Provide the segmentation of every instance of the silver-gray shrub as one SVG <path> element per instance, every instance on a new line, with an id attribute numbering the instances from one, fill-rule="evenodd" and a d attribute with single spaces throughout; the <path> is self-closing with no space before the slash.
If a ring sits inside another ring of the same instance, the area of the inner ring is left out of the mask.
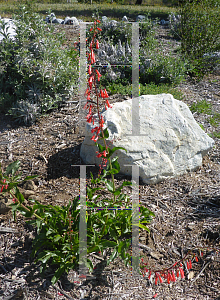
<path id="1" fill-rule="evenodd" d="M 22 119 L 26 124 L 30 124 L 34 122 L 38 116 L 55 107 L 57 107 L 73 94 L 77 90 L 78 70 L 78 63 L 77 54 L 72 47 L 65 47 L 65 40 L 64 33 L 59 33 L 55 31 L 56 27 L 54 25 L 50 26 L 44 22 L 42 17 L 38 14 L 26 9 L 25 7 L 21 7 L 17 14 L 13 18 L 16 25 L 16 37 L 13 41 L 9 38 L 5 38 L 1 43 L 0 52 L 0 92 L 1 96 L 0 103 L 0 111 L 7 113 L 8 111 L 18 119 Z M 30 115 L 30 105 L 34 105 Z M 28 114 L 24 117 L 25 112 Z"/>

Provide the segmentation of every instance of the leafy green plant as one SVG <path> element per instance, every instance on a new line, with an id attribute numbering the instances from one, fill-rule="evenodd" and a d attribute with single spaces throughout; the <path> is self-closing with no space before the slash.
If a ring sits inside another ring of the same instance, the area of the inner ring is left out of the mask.
<path id="1" fill-rule="evenodd" d="M 92 273 L 93 269 L 93 263 L 87 256 L 94 252 L 100 252 L 103 254 L 104 250 L 108 250 L 106 259 L 108 264 L 119 255 L 126 265 L 131 265 L 131 256 L 130 252 L 132 232 L 132 227 L 137 226 L 145 230 L 149 231 L 145 224 L 150 223 L 155 214 L 147 208 L 141 206 L 138 212 L 138 219 L 137 224 L 133 224 L 132 220 L 133 214 L 131 208 L 131 199 L 121 190 L 125 187 L 133 184 L 129 181 L 125 181 L 117 188 L 115 184 L 114 175 L 120 172 L 120 167 L 117 156 L 111 159 L 111 157 L 117 149 L 126 150 L 121 147 L 108 148 L 106 141 L 109 135 L 107 127 L 104 130 L 104 122 L 103 118 L 100 114 L 100 105 L 99 96 L 105 99 L 107 107 L 111 107 L 107 99 L 108 95 L 106 89 L 98 92 L 96 84 L 96 76 L 98 76 L 98 82 L 101 75 L 92 65 L 95 61 L 94 46 L 98 49 L 99 43 L 95 38 L 98 28 L 95 21 L 93 31 L 93 38 L 90 45 L 91 54 L 89 56 L 90 63 L 89 68 L 89 72 L 88 87 L 86 91 L 87 101 L 86 107 L 89 105 L 89 112 L 87 116 L 87 122 L 92 122 L 95 118 L 92 112 L 92 104 L 89 104 L 93 83 L 97 99 L 98 121 L 99 125 L 92 130 L 93 135 L 92 140 L 96 141 L 103 140 L 105 147 L 96 142 L 99 150 L 97 156 L 102 158 L 105 164 L 108 160 L 109 164 L 105 168 L 101 166 L 98 178 L 94 178 L 91 172 L 91 184 L 87 186 L 87 212 L 86 216 L 87 230 L 87 250 L 86 265 Z M 78 196 L 66 206 L 58 206 L 44 205 L 31 198 L 27 204 L 18 187 L 17 177 L 13 177 L 19 168 L 19 160 L 7 166 L 6 173 L 0 172 L 0 182 L 3 186 L 1 192 L 8 192 L 13 199 L 12 210 L 15 216 L 17 211 L 24 215 L 28 219 L 32 218 L 34 219 L 27 221 L 37 228 L 37 233 L 33 243 L 33 250 L 32 254 L 37 260 L 41 262 L 41 272 L 45 271 L 47 265 L 54 265 L 56 270 L 51 281 L 54 285 L 63 273 L 67 273 L 71 269 L 77 269 L 79 262 L 79 233 L 80 197 Z M 105 190 L 105 193 L 97 194 L 97 192 Z M 126 207 L 126 211 L 121 209 L 122 205 Z"/>
<path id="2" fill-rule="evenodd" d="M 55 108 L 66 101 L 74 92 L 76 88 L 78 68 L 77 54 L 72 47 L 66 48 L 64 35 L 55 31 L 55 26 L 48 26 L 39 15 L 23 6 L 18 11 L 14 17 L 15 21 L 17 35 L 13 42 L 8 36 L 1 42 L 0 55 L 0 111 L 8 112 L 18 120 L 27 124 L 33 123 L 39 115 L 44 113 L 53 108 Z"/>

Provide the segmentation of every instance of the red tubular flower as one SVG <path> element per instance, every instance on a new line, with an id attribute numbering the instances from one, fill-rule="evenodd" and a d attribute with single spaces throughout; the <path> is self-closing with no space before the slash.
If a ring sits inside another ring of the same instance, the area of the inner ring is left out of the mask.
<path id="1" fill-rule="evenodd" d="M 1 191 L 0 192 L 2 192 L 4 188 L 7 189 L 8 187 L 8 185 L 4 185 L 1 187 Z M 6 183 L 6 179 L 5 180 L 4 178 L 3 183 Z"/>
<path id="2" fill-rule="evenodd" d="M 86 102 L 86 103 L 83 108 L 83 109 L 87 109 L 88 105 L 88 102 Z"/>
<path id="3" fill-rule="evenodd" d="M 190 259 L 189 264 L 189 268 L 192 269 L 192 263 Z"/>
<path id="4" fill-rule="evenodd" d="M 98 70 L 96 68 L 96 72 L 98 76 L 98 81 L 100 81 L 100 77 L 102 76 Z"/>
<path id="5" fill-rule="evenodd" d="M 160 273 L 158 276 L 161 284 L 162 282 L 163 284 L 163 281 L 160 275 Z"/>
<path id="6" fill-rule="evenodd" d="M 157 285 L 158 279 L 158 277 L 156 277 L 155 280 L 155 285 Z"/>
<path id="7" fill-rule="evenodd" d="M 97 39 L 96 44 L 96 49 L 99 49 L 99 43 Z"/>
<path id="8" fill-rule="evenodd" d="M 153 297 L 154 298 L 156 298 L 158 294 L 157 292 Z"/>
<path id="9" fill-rule="evenodd" d="M 97 136 L 96 138 L 94 134 L 91 139 L 92 140 L 95 142 L 99 139 L 98 138 Z"/>
<path id="10" fill-rule="evenodd" d="M 91 123 L 93 119 L 93 117 L 91 115 L 87 120 L 88 123 Z"/>
<path id="11" fill-rule="evenodd" d="M 172 275 L 171 280 L 174 282 L 176 282 L 176 280 L 175 276 L 174 271 L 172 271 Z"/>
<path id="12" fill-rule="evenodd" d="M 93 74 L 92 73 L 92 70 L 91 65 L 90 63 L 88 71 L 89 75 Z"/>
<path id="13" fill-rule="evenodd" d="M 196 255 L 195 259 L 197 263 L 198 261 L 198 257 Z"/>
<path id="14" fill-rule="evenodd" d="M 96 156 L 99 158 L 103 155 L 100 153 Z"/>
<path id="15" fill-rule="evenodd" d="M 176 276 L 179 277 L 179 270 L 177 270 L 177 272 Z"/>
<path id="16" fill-rule="evenodd" d="M 203 252 L 200 253 L 201 257 L 203 257 Z"/>
<path id="17" fill-rule="evenodd" d="M 104 91 L 105 98 L 108 98 L 109 96 L 105 88 Z"/>
<path id="18" fill-rule="evenodd" d="M 181 276 L 182 279 L 185 278 L 184 272 L 182 268 L 180 267 L 179 269 Z"/>
<path id="19" fill-rule="evenodd" d="M 90 97 L 90 91 L 87 96 L 87 97 L 88 102 L 91 98 Z"/>
<path id="20" fill-rule="evenodd" d="M 101 31 L 103 30 L 98 27 L 97 28 L 97 29 L 97 30 Z"/>
<path id="21" fill-rule="evenodd" d="M 151 269 L 148 277 L 148 279 L 150 279 L 151 275 Z"/>
<path id="22" fill-rule="evenodd" d="M 108 100 L 108 98 L 106 101 L 108 107 L 111 108 L 112 108 L 112 104 L 111 106 L 109 102 Z"/>
<path id="23" fill-rule="evenodd" d="M 95 20 L 99 23 L 101 23 L 101 21 L 99 20 Z"/>
<path id="24" fill-rule="evenodd" d="M 90 30 L 90 33 L 93 29 L 94 28 L 90 28 L 89 32 Z"/>

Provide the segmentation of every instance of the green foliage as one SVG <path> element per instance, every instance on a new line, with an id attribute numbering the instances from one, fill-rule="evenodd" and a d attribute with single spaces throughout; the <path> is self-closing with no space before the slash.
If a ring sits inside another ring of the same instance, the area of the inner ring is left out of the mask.
<path id="1" fill-rule="evenodd" d="M 213 131 L 212 136 L 217 138 L 220 139 L 220 132 L 214 132 Z"/>
<path id="2" fill-rule="evenodd" d="M 187 58 L 190 62 L 189 75 L 193 76 L 202 77 L 204 74 L 213 69 L 216 62 L 211 60 L 204 55 L 220 50 L 220 0 L 215 0 L 211 1 L 207 0 L 199 1 L 193 0 L 191 1 L 187 1 L 182 5 L 180 10 L 181 18 L 181 24 L 179 28 L 179 34 L 181 38 L 181 51 Z"/>
<path id="3" fill-rule="evenodd" d="M 8 112 L 18 120 L 27 124 L 33 123 L 39 115 L 57 107 L 72 95 L 77 80 L 78 68 L 77 55 L 70 46 L 66 49 L 64 35 L 56 32 L 54 25 L 48 26 L 39 15 L 22 7 L 15 16 L 16 31 L 17 35 L 14 41 L 8 38 L 6 32 L 6 38 L 1 42 L 0 55 L 0 111 Z"/>
<path id="4" fill-rule="evenodd" d="M 209 114 L 213 113 L 212 112 L 212 107 L 211 103 L 208 103 L 205 99 L 203 100 L 196 103 L 195 104 L 194 102 L 190 108 L 191 111 L 194 112 Z"/>
<path id="5" fill-rule="evenodd" d="M 7 192 L 16 200 L 11 205 L 14 216 L 18 210 L 22 215 L 28 219 L 27 222 L 37 229 L 37 233 L 33 241 L 32 254 L 41 265 L 40 271 L 43 273 L 48 266 L 54 266 L 55 271 L 51 281 L 53 285 L 62 275 L 72 269 L 77 270 L 79 261 L 79 233 L 80 211 L 80 198 L 78 196 L 66 206 L 48 205 L 43 205 L 39 202 L 33 199 L 29 199 L 27 204 L 17 185 L 20 183 L 21 173 L 17 175 L 20 165 L 20 161 L 15 161 L 9 165 L 4 173 L 0 169 L 0 187 L 5 178 L 8 186 L 3 192 Z M 91 185 L 87 185 L 87 196 L 88 196 L 86 217 L 87 231 L 87 258 L 86 265 L 91 273 L 93 270 L 93 266 L 92 262 L 88 257 L 90 253 L 107 251 L 108 256 L 104 257 L 109 265 L 118 255 L 123 260 L 126 266 L 131 264 L 131 256 L 130 252 L 132 232 L 132 216 L 131 201 L 127 195 L 122 192 L 123 187 L 131 185 L 131 182 L 124 181 L 119 187 L 115 188 L 113 184 L 106 177 L 112 174 L 117 174 L 120 170 L 120 166 L 117 161 L 118 157 L 114 157 L 111 162 L 112 167 L 108 166 L 98 178 L 94 179 L 91 173 Z M 154 216 L 152 212 L 145 207 L 140 207 L 140 213 L 139 224 L 134 224 L 145 230 L 149 231 L 145 224 L 149 224 Z M 112 197 L 105 198 L 100 195 L 96 195 L 97 191 L 104 190 L 99 184 L 106 184 L 107 191 Z M 124 150 L 124 148 L 116 147 L 111 150 L 111 155 L 118 149 Z M 28 181 L 36 176 L 30 176 L 23 179 Z M 127 210 L 116 209 L 126 205 Z"/>
<path id="6" fill-rule="evenodd" d="M 209 115 L 212 115 L 212 117 L 208 118 L 209 123 L 214 127 L 218 127 L 220 123 L 220 114 L 213 111 L 212 104 L 208 102 L 205 99 L 196 103 L 193 103 L 191 107 L 190 106 L 190 110 L 194 113 L 194 112 L 201 113 Z"/>

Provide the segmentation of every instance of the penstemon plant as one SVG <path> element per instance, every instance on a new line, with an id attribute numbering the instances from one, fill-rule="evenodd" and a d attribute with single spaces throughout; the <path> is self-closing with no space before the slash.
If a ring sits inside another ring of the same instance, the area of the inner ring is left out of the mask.
<path id="1" fill-rule="evenodd" d="M 109 136 L 107 128 L 104 129 L 104 119 L 100 112 L 100 97 L 105 100 L 105 107 L 111 107 L 106 89 L 98 90 L 96 82 L 100 80 L 101 75 L 98 70 L 94 68 L 95 58 L 93 47 L 98 48 L 99 44 L 98 40 L 94 40 L 99 29 L 96 21 L 91 31 L 93 30 L 93 37 L 89 48 L 91 52 L 88 57 L 90 62 L 89 69 L 88 89 L 86 90 L 87 100 L 85 108 L 89 108 L 89 112 L 87 116 L 87 122 L 91 122 L 95 123 L 96 118 L 93 112 L 93 105 L 96 104 L 98 119 L 98 125 L 91 130 L 93 134 L 92 139 L 97 145 L 99 150 L 97 156 L 103 159 L 102 168 L 106 164 L 106 169 L 100 168 L 99 176 L 95 179 L 91 173 L 91 185 L 87 185 L 87 214 L 86 218 L 87 224 L 87 258 L 86 265 L 91 273 L 94 268 L 93 264 L 89 256 L 94 253 L 101 253 L 108 264 L 112 262 L 118 256 L 125 262 L 126 266 L 131 265 L 131 256 L 132 210 L 130 209 L 130 200 L 128 196 L 122 192 L 123 187 L 131 185 L 133 183 L 125 181 L 118 187 L 115 186 L 114 175 L 120 171 L 120 166 L 117 160 L 118 156 L 111 159 L 112 154 L 119 149 L 126 150 L 121 147 L 108 148 L 106 140 Z M 28 222 L 38 229 L 33 242 L 33 247 L 32 256 L 36 258 L 36 262 L 41 262 L 41 273 L 49 266 L 53 265 L 57 268 L 51 281 L 54 285 L 63 273 L 67 273 L 72 269 L 77 269 L 79 264 L 79 232 L 80 210 L 80 197 L 78 196 L 66 206 L 44 205 L 33 199 L 26 200 L 19 190 L 18 186 L 21 175 L 15 176 L 19 169 L 20 162 L 16 161 L 8 166 L 5 173 L 0 172 L 0 183 L 3 187 L 1 192 L 7 192 L 13 198 L 12 209 L 15 219 L 17 211 L 29 219 Z M 140 217 L 139 224 L 134 224 L 148 231 L 146 224 L 151 222 L 155 214 L 144 207 L 140 207 Z M 106 197 L 96 193 L 102 190 L 110 193 L 111 197 Z M 92 100 L 92 92 L 96 96 L 96 102 Z M 104 146 L 98 143 L 97 140 L 103 140 Z M 116 209 L 127 206 L 126 210 Z M 28 177 L 23 180 L 27 180 L 34 177 Z"/>

